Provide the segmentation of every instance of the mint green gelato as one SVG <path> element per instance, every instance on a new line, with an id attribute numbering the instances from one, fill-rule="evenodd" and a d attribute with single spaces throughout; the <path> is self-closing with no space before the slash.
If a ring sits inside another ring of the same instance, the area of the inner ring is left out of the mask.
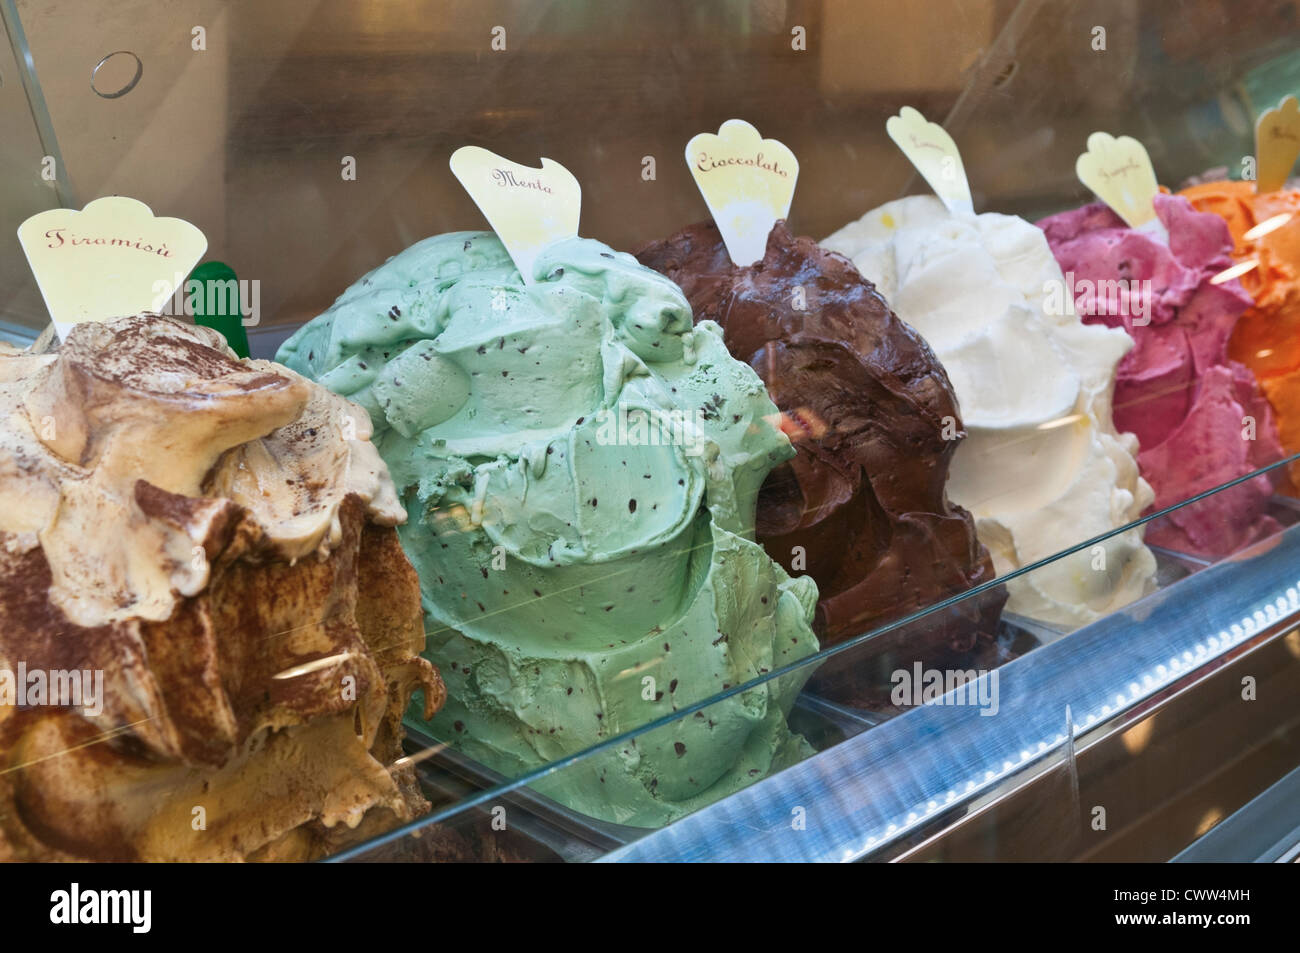
<path id="1" fill-rule="evenodd" d="M 675 283 L 593 240 L 573 239 L 554 245 L 536 261 L 536 283 L 526 287 L 495 234 L 466 232 L 426 238 L 349 287 L 330 310 L 296 332 L 277 356 L 290 367 L 366 407 L 410 519 L 398 532 L 420 578 L 429 627 L 428 651 L 446 681 L 450 698 L 428 730 L 509 777 L 562 758 L 817 651 L 810 624 L 818 593 L 810 578 L 790 578 L 752 539 L 757 491 L 771 469 L 795 453 L 775 424 L 778 413 L 753 369 L 729 356 L 716 323 L 693 325 L 689 305 Z M 785 719 L 808 672 L 771 682 L 550 776 L 538 788 L 582 813 L 629 825 L 659 826 L 798 760 L 811 750 Z"/>

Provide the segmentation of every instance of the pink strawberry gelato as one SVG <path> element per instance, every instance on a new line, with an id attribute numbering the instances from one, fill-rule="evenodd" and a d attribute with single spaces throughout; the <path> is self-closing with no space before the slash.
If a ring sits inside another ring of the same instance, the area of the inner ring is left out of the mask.
<path id="1" fill-rule="evenodd" d="M 1274 416 L 1249 369 L 1227 357 L 1227 344 L 1237 320 L 1253 302 L 1236 279 L 1214 285 L 1210 279 L 1231 266 L 1232 236 L 1221 217 L 1196 211 L 1183 197 L 1160 194 L 1155 197 L 1156 212 L 1169 234 L 1169 245 L 1146 231 L 1130 228 L 1102 202 L 1055 215 L 1039 222 L 1067 280 L 1066 293 L 1086 323 L 1125 328 L 1135 344 L 1119 365 L 1113 412 L 1116 429 L 1136 434 L 1140 442 L 1139 468 L 1156 493 L 1154 509 L 1164 508 L 1282 459 Z M 1263 475 L 1180 510 L 1148 526 L 1147 543 L 1211 558 L 1225 555 L 1281 529 L 1266 511 L 1274 488 L 1269 475 Z"/>

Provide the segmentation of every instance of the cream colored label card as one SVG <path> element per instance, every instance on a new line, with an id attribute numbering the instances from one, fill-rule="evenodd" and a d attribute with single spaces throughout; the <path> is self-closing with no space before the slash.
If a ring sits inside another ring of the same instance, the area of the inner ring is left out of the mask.
<path id="1" fill-rule="evenodd" d="M 451 170 L 483 213 L 510 255 L 526 284 L 535 284 L 534 263 L 541 251 L 557 241 L 577 237 L 581 203 L 581 188 L 575 177 L 559 163 L 542 157 L 540 168 L 533 168 L 508 160 L 482 147 L 466 146 L 455 150 L 450 159 Z"/>
<path id="2" fill-rule="evenodd" d="M 1277 108 L 1263 112 L 1256 125 L 1256 153 L 1257 163 L 1256 192 L 1276 191 L 1283 187 L 1300 153 L 1300 104 L 1295 96 L 1284 97 Z"/>
<path id="3" fill-rule="evenodd" d="M 788 217 L 798 173 L 798 163 L 792 151 L 778 140 L 762 138 L 754 126 L 742 120 L 730 119 L 723 123 L 717 133 L 702 133 L 689 140 L 685 151 L 686 161 L 720 231 L 730 257 L 737 266 L 749 266 L 763 258 L 771 229 L 777 221 Z"/>
<path id="4" fill-rule="evenodd" d="M 18 227 L 18 236 L 61 340 L 75 324 L 86 321 L 101 321 L 157 310 L 192 271 L 207 248 L 207 239 L 197 227 L 179 218 L 156 217 L 148 206 L 131 198 L 113 196 L 97 199 L 80 210 L 52 209 L 30 217 Z"/>
<path id="5" fill-rule="evenodd" d="M 1168 244 L 1168 234 L 1156 214 L 1154 199 L 1159 190 L 1155 173 L 1147 151 L 1140 141 L 1128 136 L 1114 137 L 1104 132 L 1095 132 L 1087 139 L 1087 150 L 1076 160 L 1076 173 L 1079 179 L 1132 228 L 1147 232 Z"/>
<path id="6" fill-rule="evenodd" d="M 974 214 L 972 197 L 960 153 L 953 139 L 939 124 L 927 121 L 923 115 L 913 107 L 905 106 L 900 110 L 900 114 L 887 120 L 886 131 L 952 214 Z"/>

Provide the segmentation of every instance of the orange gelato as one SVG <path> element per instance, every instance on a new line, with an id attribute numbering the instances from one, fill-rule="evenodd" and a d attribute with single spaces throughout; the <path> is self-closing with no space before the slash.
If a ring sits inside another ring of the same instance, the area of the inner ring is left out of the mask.
<path id="1" fill-rule="evenodd" d="M 1238 277 L 1256 303 L 1239 319 L 1229 344 L 1230 357 L 1250 367 L 1276 414 L 1280 439 L 1287 455 L 1300 452 L 1300 191 L 1289 189 L 1257 194 L 1251 181 L 1223 181 L 1198 184 L 1181 192 L 1198 210 L 1215 213 L 1226 220 L 1234 240 L 1233 259 L 1239 263 L 1255 262 L 1255 266 Z M 1300 488 L 1300 462 L 1290 466 L 1291 496 Z"/>

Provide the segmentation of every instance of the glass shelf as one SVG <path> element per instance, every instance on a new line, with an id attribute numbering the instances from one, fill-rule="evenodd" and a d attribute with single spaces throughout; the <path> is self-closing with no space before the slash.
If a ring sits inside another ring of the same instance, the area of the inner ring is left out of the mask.
<path id="1" fill-rule="evenodd" d="M 505 780 L 415 730 L 406 744 L 427 789 L 444 796 L 431 815 L 332 858 L 345 861 L 410 860 L 454 855 L 448 843 L 481 851 L 456 858 L 571 861 L 834 861 L 899 858 L 1043 777 L 1070 775 L 1076 756 L 1131 729 L 1163 704 L 1265 644 L 1277 642 L 1295 665 L 1250 669 L 1293 697 L 1300 661 L 1300 528 L 1295 527 L 1218 563 L 1161 553 L 1160 589 L 1121 611 L 1066 635 L 1004 618 L 999 643 L 1006 661 L 986 668 L 934 670 L 907 656 L 907 645 L 932 627 L 949 606 L 936 606 L 782 668 L 541 769 Z M 803 690 L 789 720 L 815 748 L 800 762 L 659 830 L 608 824 L 570 810 L 546 795 L 583 782 L 609 752 L 660 747 L 678 722 L 700 717 L 766 683 L 831 668 L 877 673 L 881 689 L 904 703 L 879 710 L 853 709 Z M 1074 804 L 1053 820 L 1058 843 L 1079 844 L 1090 819 Z M 1300 707 L 1286 703 L 1283 718 L 1260 707 L 1266 733 L 1288 732 L 1299 746 Z M 1201 715 L 1226 720 L 1240 717 L 1240 699 Z M 1133 757 L 1149 744 L 1149 726 L 1141 744 L 1127 744 Z M 944 688 L 926 689 L 931 672 L 945 680 Z M 1135 808 L 1121 801 L 1110 805 L 1116 812 Z M 975 590 L 951 603 L 982 596 Z M 1022 569 L 1026 576 L 1051 564 Z"/>

